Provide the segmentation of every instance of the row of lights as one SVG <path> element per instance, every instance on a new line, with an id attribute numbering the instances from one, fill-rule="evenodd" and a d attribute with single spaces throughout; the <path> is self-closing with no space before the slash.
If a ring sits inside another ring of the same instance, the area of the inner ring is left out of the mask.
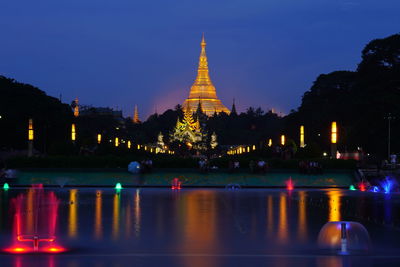
<path id="1" fill-rule="evenodd" d="M 151 153 L 156 153 L 156 154 L 160 153 L 175 154 L 174 151 L 168 150 L 168 149 L 167 145 L 162 148 L 143 145 L 138 144 L 137 146 L 137 150 L 143 149 Z M 34 133 L 33 120 L 29 118 L 28 133 L 28 140 L 31 146 L 32 142 L 33 144 L 34 137 Z M 115 147 L 119 147 L 121 143 L 127 143 L 127 148 L 131 150 L 132 144 L 131 140 L 126 141 L 117 137 L 115 137 L 114 141 L 114 145 Z M 76 127 L 75 123 L 72 123 L 71 128 L 71 142 L 75 142 L 77 138 Z M 97 134 L 97 144 L 101 144 L 102 140 L 102 136 L 101 134 Z M 112 140 L 109 141 L 112 142 Z"/>
<path id="2" fill-rule="evenodd" d="M 331 143 L 332 145 L 336 145 L 338 140 L 338 132 L 336 120 L 331 123 Z M 230 155 L 241 154 L 246 152 L 246 147 L 244 146 L 239 146 L 232 149 L 228 150 L 227 154 Z M 305 134 L 304 125 L 300 125 L 300 147 L 303 148 L 305 147 Z M 280 144 L 281 146 L 285 146 L 286 142 L 286 137 L 283 133 L 280 137 Z M 267 145 L 268 147 L 272 147 L 272 138 L 268 139 Z M 247 152 L 250 152 L 250 148 L 248 145 L 247 150 Z M 255 150 L 255 146 L 253 144 L 253 150 Z"/>
<path id="3" fill-rule="evenodd" d="M 256 150 L 256 146 L 254 144 L 252 147 L 248 146 L 238 146 L 234 148 L 229 150 L 227 153 L 229 155 L 234 155 L 239 154 L 248 153 L 252 151 Z"/>

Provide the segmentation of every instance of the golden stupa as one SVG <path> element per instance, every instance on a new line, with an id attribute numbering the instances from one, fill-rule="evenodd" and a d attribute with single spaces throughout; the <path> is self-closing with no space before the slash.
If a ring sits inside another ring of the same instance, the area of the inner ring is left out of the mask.
<path id="1" fill-rule="evenodd" d="M 203 33 L 201 44 L 201 51 L 199 60 L 199 64 L 197 76 L 194 83 L 191 87 L 189 97 L 183 102 L 183 107 L 189 106 L 191 110 L 196 110 L 200 102 L 201 103 L 202 111 L 208 116 L 212 116 L 215 112 L 217 113 L 224 112 L 228 114 L 230 113 L 229 109 L 225 107 L 222 103 L 218 98 L 216 94 L 216 90 L 210 79 L 207 58 L 205 49 L 206 45 L 205 39 Z"/>

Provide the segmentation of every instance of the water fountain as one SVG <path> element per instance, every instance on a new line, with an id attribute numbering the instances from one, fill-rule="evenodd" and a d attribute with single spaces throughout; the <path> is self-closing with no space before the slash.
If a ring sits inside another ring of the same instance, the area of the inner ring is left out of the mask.
<path id="1" fill-rule="evenodd" d="M 369 251 L 371 247 L 370 238 L 368 232 L 365 227 L 361 224 L 357 222 L 349 221 L 332 221 L 325 224 L 320 231 L 318 237 L 318 243 L 319 247 L 324 249 L 328 249 L 337 253 L 340 255 L 346 255 L 350 254 L 354 252 L 360 253 Z"/>
<path id="2" fill-rule="evenodd" d="M 15 211 L 13 228 L 13 244 L 10 248 L 6 249 L 7 252 L 16 253 L 25 253 L 40 252 L 55 253 L 64 251 L 64 248 L 57 246 L 55 243 L 56 238 L 55 233 L 56 228 L 59 202 L 54 192 L 45 192 L 42 185 L 34 185 L 25 193 L 19 195 L 11 201 Z"/>
<path id="3" fill-rule="evenodd" d="M 3 188 L 4 190 L 8 190 L 10 187 L 8 183 L 4 183 Z"/>
<path id="4" fill-rule="evenodd" d="M 294 188 L 294 184 L 291 177 L 289 177 L 289 178 L 286 182 L 285 181 L 287 190 L 293 190 Z"/>
<path id="5" fill-rule="evenodd" d="M 114 188 L 117 190 L 119 190 L 123 189 L 122 184 L 118 182 L 118 184 L 117 182 Z"/>
<path id="6" fill-rule="evenodd" d="M 171 189 L 176 190 L 180 190 L 181 188 L 181 184 L 182 184 L 180 180 L 179 179 L 175 177 L 172 181 L 171 185 L 172 183 Z"/>
<path id="7" fill-rule="evenodd" d="M 397 182 L 393 179 L 387 176 L 380 184 L 385 194 L 388 194 L 392 192 L 396 183 Z"/>

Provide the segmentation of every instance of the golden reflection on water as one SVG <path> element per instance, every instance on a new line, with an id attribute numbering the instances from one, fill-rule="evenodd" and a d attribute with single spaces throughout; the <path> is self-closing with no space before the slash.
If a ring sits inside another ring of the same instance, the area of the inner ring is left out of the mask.
<path id="1" fill-rule="evenodd" d="M 181 198 L 177 198 L 181 205 L 174 206 L 178 209 L 184 207 L 183 212 L 184 216 L 182 221 L 180 221 L 181 226 L 183 226 L 183 241 L 182 245 L 184 250 L 188 250 L 192 252 L 206 252 L 219 253 L 216 228 L 217 208 L 217 195 L 216 191 L 200 190 L 195 191 L 187 192 Z M 208 267 L 217 266 L 216 257 L 199 257 L 194 260 L 189 257 L 184 257 L 185 263 L 186 266 L 197 267 Z M 177 214 L 179 214 L 180 210 L 177 210 Z"/>
<path id="2" fill-rule="evenodd" d="M 337 190 L 333 190 L 327 192 L 328 199 L 329 211 L 328 221 L 339 221 L 341 220 L 340 201 L 341 196 L 341 192 Z"/>
<path id="3" fill-rule="evenodd" d="M 97 190 L 96 192 L 95 209 L 95 230 L 94 234 L 96 239 L 101 239 L 103 234 L 102 229 L 102 192 L 101 190 Z"/>
<path id="4" fill-rule="evenodd" d="M 303 241 L 306 240 L 307 236 L 307 223 L 306 204 L 306 192 L 304 191 L 299 191 L 298 194 L 299 194 L 298 211 L 298 238 Z"/>
<path id="5" fill-rule="evenodd" d="M 78 210 L 78 193 L 77 189 L 72 189 L 68 192 L 70 193 L 69 198 L 69 218 L 68 231 L 68 235 L 71 239 L 77 237 L 78 229 L 77 230 Z"/>
<path id="6" fill-rule="evenodd" d="M 134 198 L 134 232 L 136 237 L 140 236 L 141 226 L 141 204 L 140 191 L 141 190 L 137 189 Z"/>
<path id="7" fill-rule="evenodd" d="M 121 197 L 119 192 L 117 192 L 114 194 L 113 203 L 113 211 L 112 230 L 112 235 L 113 239 L 118 239 L 120 231 L 120 197 Z"/>
<path id="8" fill-rule="evenodd" d="M 287 212 L 287 196 L 285 193 L 281 193 L 280 195 L 279 210 L 279 216 L 278 235 L 278 240 L 282 243 L 286 243 L 287 241 L 288 235 L 288 231 Z"/>

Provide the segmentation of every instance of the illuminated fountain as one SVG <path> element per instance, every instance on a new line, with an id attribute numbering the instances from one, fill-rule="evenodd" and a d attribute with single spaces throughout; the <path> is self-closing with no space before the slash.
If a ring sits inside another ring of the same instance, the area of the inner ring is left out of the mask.
<path id="1" fill-rule="evenodd" d="M 332 221 L 325 224 L 320 231 L 318 237 L 318 243 L 319 247 L 333 251 L 341 255 L 345 255 L 349 254 L 353 252 L 367 252 L 371 248 L 370 238 L 368 232 L 364 226 L 357 222 L 347 221 Z"/>
<path id="2" fill-rule="evenodd" d="M 7 252 L 16 253 L 30 253 L 34 252 L 51 253 L 63 252 L 65 249 L 56 245 L 55 241 L 56 239 L 55 233 L 57 221 L 57 216 L 59 201 L 54 193 L 55 192 L 45 192 L 42 185 L 35 185 L 25 193 L 19 195 L 11 201 L 15 212 L 14 216 L 13 231 L 13 243 L 11 247 L 6 249 Z"/>
<path id="3" fill-rule="evenodd" d="M 288 190 L 293 190 L 294 188 L 294 184 L 291 177 L 285 182 L 286 184 L 287 191 Z"/>
<path id="4" fill-rule="evenodd" d="M 359 190 L 363 192 L 367 190 L 367 186 L 368 186 L 366 182 L 363 180 L 358 184 L 358 186 Z"/>
<path id="5" fill-rule="evenodd" d="M 380 184 L 385 194 L 388 194 L 392 192 L 396 183 L 397 182 L 393 179 L 389 177 L 385 177 L 385 178 Z"/>
<path id="6" fill-rule="evenodd" d="M 172 184 L 171 189 L 176 190 L 180 190 L 181 188 L 181 186 L 182 182 L 177 178 L 175 178 L 172 180 Z"/>

